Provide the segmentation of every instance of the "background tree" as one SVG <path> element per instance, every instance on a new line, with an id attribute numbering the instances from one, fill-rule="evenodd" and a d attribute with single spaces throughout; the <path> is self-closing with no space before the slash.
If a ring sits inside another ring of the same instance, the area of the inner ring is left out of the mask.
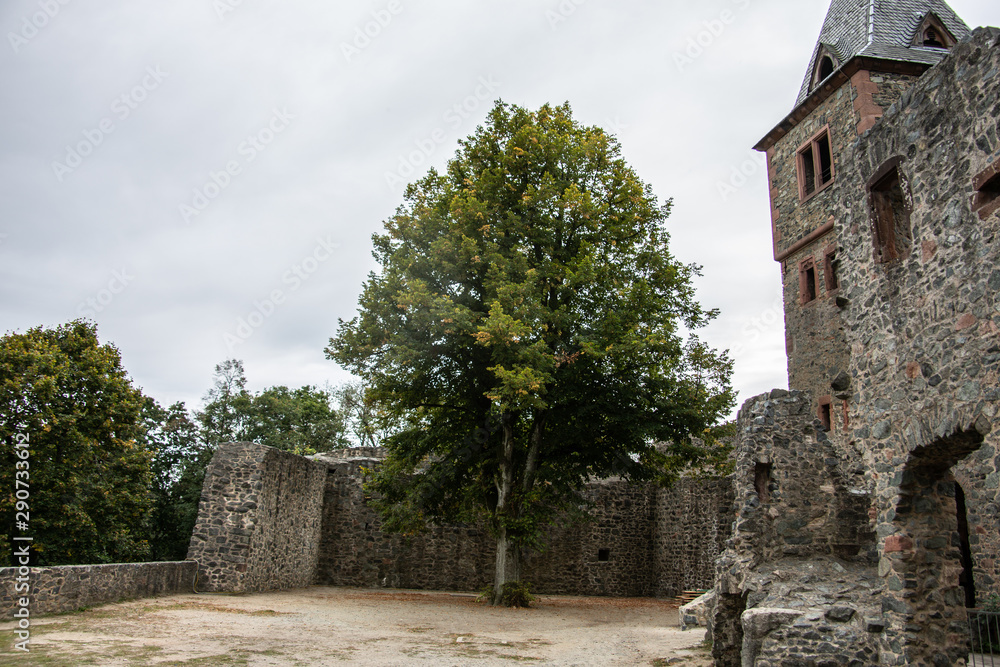
<path id="1" fill-rule="evenodd" d="M 353 443 L 361 447 L 377 447 L 380 443 L 400 429 L 401 421 L 397 414 L 379 402 L 363 384 L 358 382 L 349 382 L 331 391 L 338 409 L 344 421 L 346 430 Z"/>
<path id="2" fill-rule="evenodd" d="M 246 431 L 243 439 L 302 455 L 308 455 L 348 446 L 345 422 L 333 405 L 334 398 L 330 393 L 307 385 L 294 390 L 281 386 L 268 388 L 253 397 Z"/>
<path id="3" fill-rule="evenodd" d="M 144 398 L 127 377 L 116 347 L 98 342 L 96 325 L 83 321 L 76 321 L 51 329 L 37 327 L 22 334 L 12 333 L 0 339 L 0 485 L 0 516 L 8 536 L 15 531 L 15 437 L 22 433 L 30 440 L 30 535 L 34 536 L 33 548 L 37 565 L 125 562 L 145 560 L 151 551 L 145 534 L 151 502 L 149 491 L 151 453 L 142 442 L 143 431 L 140 416 Z M 11 541 L 7 538 L 0 547 L 0 563 L 11 561 Z"/>
<path id="4" fill-rule="evenodd" d="M 216 365 L 212 388 L 204 395 L 205 407 L 195 415 L 201 429 L 202 438 L 216 450 L 220 444 L 244 441 L 251 424 L 251 417 L 253 398 L 246 388 L 247 383 L 243 362 L 239 360 L 231 359 Z"/>
<path id="5" fill-rule="evenodd" d="M 475 135 L 465 140 L 444 174 L 432 172 L 406 190 L 406 203 L 385 224 L 386 234 L 374 236 L 374 254 L 382 269 L 364 284 L 358 318 L 341 324 L 326 353 L 363 379 L 373 400 L 392 408 L 407 425 L 386 441 L 390 456 L 371 481 L 387 526 L 401 530 L 417 530 L 428 521 L 483 517 L 497 538 L 496 597 L 509 582 L 520 582 L 523 548 L 538 544 L 544 525 L 575 502 L 588 479 L 615 474 L 636 480 L 668 479 L 705 453 L 690 437 L 702 434 L 731 408 L 734 398 L 729 385 L 731 361 L 685 333 L 703 327 L 715 314 L 696 303 L 692 281 L 699 267 L 681 264 L 671 256 L 663 226 L 669 212 L 621 158 L 619 144 L 600 129 L 583 127 L 573 120 L 569 105 L 531 111 L 499 103 Z M 674 443 L 657 450 L 656 442 Z"/>
<path id="6" fill-rule="evenodd" d="M 143 410 L 147 444 L 154 455 L 151 468 L 153 474 L 151 486 L 153 506 L 149 524 L 150 558 L 157 561 L 185 560 L 197 515 L 205 472 L 215 450 L 203 441 L 197 425 L 190 417 L 184 403 L 175 403 L 165 410 L 152 399 L 147 398 Z"/>

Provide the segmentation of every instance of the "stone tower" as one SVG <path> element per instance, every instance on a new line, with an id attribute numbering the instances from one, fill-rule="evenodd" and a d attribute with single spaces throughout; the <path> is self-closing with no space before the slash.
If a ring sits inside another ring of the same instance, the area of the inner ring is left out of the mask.
<path id="1" fill-rule="evenodd" d="M 791 391 L 779 390 L 748 400 L 738 418 L 734 480 L 736 518 L 731 539 L 718 561 L 712 627 L 716 667 L 795 665 L 965 665 L 971 648 L 967 610 L 1000 593 L 1000 75 L 1000 28 L 969 29 L 944 2 L 924 0 L 833 0 L 792 112 L 756 145 L 768 158 L 775 258 L 782 268 Z"/>
<path id="2" fill-rule="evenodd" d="M 792 112 L 754 147 L 767 154 L 775 260 L 781 264 L 785 313 L 789 387 L 811 392 L 814 412 L 834 439 L 850 430 L 855 391 L 849 379 L 850 355 L 844 332 L 843 309 L 848 305 L 841 270 L 841 251 L 836 240 L 843 231 L 836 214 L 837 205 L 866 185 L 846 181 L 844 160 L 848 150 L 923 73 L 944 58 L 958 41 L 970 35 L 969 27 L 942 0 L 833 0 L 809 64 Z M 908 238 L 894 238 L 883 259 L 905 252 Z M 883 183 L 888 207 L 902 195 L 898 184 Z"/>

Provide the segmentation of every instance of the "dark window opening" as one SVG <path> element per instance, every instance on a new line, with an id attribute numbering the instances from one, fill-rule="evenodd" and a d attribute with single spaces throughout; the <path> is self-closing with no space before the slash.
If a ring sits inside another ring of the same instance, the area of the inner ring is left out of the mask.
<path id="1" fill-rule="evenodd" d="M 832 182 L 834 176 L 834 172 L 831 143 L 828 131 L 824 130 L 799 151 L 797 159 L 801 198 L 805 199 Z"/>
<path id="2" fill-rule="evenodd" d="M 876 260 L 880 262 L 890 262 L 908 254 L 912 241 L 912 234 L 910 226 L 910 207 L 903 189 L 897 167 L 892 167 L 889 172 L 871 187 L 870 196 L 875 253 Z"/>
<path id="3" fill-rule="evenodd" d="M 965 590 L 966 608 L 976 608 L 976 595 L 973 574 L 973 561 L 969 537 L 969 528 L 965 493 L 961 485 L 956 483 L 956 500 L 958 520 L 958 532 L 959 536 L 962 570 L 959 581 L 960 586 Z"/>
<path id="4" fill-rule="evenodd" d="M 974 199 L 973 210 L 979 213 L 980 217 L 985 220 L 989 215 L 1000 208 L 1000 160 L 988 169 L 976 177 L 974 184 L 977 191 Z"/>
<path id="5" fill-rule="evenodd" d="M 754 483 L 756 492 L 761 503 L 766 503 L 770 501 L 770 485 L 772 473 L 772 463 L 763 463 L 757 462 L 755 468 L 755 479 Z"/>
<path id="6" fill-rule="evenodd" d="M 831 251 L 826 255 L 825 262 L 825 281 L 827 291 L 833 291 L 839 289 L 840 285 L 839 280 L 839 269 L 840 261 L 837 259 L 835 251 Z"/>
<path id="7" fill-rule="evenodd" d="M 817 297 L 816 269 L 812 260 L 808 259 L 801 264 L 800 271 L 800 279 L 801 301 L 804 304 L 814 301 Z"/>
<path id="8" fill-rule="evenodd" d="M 937 32 L 934 28 L 930 28 L 925 31 L 923 43 L 924 47 L 942 48 L 946 48 L 946 46 L 940 38 Z"/>
<path id="9" fill-rule="evenodd" d="M 824 135 L 819 139 L 818 144 L 819 160 L 820 170 L 819 174 L 820 178 L 820 185 L 824 185 L 832 180 L 832 154 L 828 135 Z"/>
<path id="10" fill-rule="evenodd" d="M 598 562 L 609 562 L 610 558 L 610 549 L 599 549 L 598 554 Z"/>
<path id="11" fill-rule="evenodd" d="M 819 71 L 819 81 L 822 81 L 832 75 L 835 70 L 833 60 L 828 56 L 824 56 L 821 61 Z"/>
<path id="12" fill-rule="evenodd" d="M 808 195 L 814 193 L 817 187 L 816 182 L 815 158 L 812 146 L 810 146 L 801 153 L 802 167 L 803 172 L 802 177 L 804 182 L 805 194 Z"/>
<path id="13" fill-rule="evenodd" d="M 819 411 L 818 415 L 821 423 L 824 430 L 828 432 L 832 430 L 832 407 L 830 402 L 826 402 L 819 405 Z"/>

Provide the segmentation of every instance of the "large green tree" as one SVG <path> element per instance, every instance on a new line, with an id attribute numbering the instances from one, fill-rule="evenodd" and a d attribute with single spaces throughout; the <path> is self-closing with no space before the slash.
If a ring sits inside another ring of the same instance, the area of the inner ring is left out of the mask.
<path id="1" fill-rule="evenodd" d="M 143 429 L 140 414 L 144 398 L 123 369 L 118 349 L 109 344 L 100 345 L 95 325 L 81 320 L 51 329 L 39 327 L 23 333 L 10 333 L 0 340 L 0 515 L 6 533 L 33 535 L 34 564 L 45 565 L 142 561 L 150 555 L 145 532 L 151 503 L 149 490 L 151 453 L 143 444 Z M 26 472 L 17 478 L 28 485 L 25 511 L 29 514 L 26 534 L 18 528 L 15 474 Z M 24 460 L 15 453 L 17 443 L 25 438 L 30 443 L 28 459 Z M 0 543 L 0 562 L 11 561 L 11 540 Z"/>
<path id="2" fill-rule="evenodd" d="M 433 171 L 406 190 L 406 202 L 385 224 L 385 234 L 374 236 L 374 255 L 382 268 L 363 285 L 358 318 L 341 324 L 326 353 L 365 381 L 372 396 L 407 420 L 407 426 L 386 441 L 390 456 L 370 482 L 389 527 L 413 531 L 429 520 L 484 519 L 497 538 L 496 593 L 520 579 L 524 547 L 537 545 L 546 523 L 575 502 L 588 479 L 615 474 L 634 479 L 667 479 L 704 453 L 691 441 L 717 422 L 732 407 L 731 362 L 689 335 L 715 316 L 696 302 L 692 280 L 699 267 L 678 262 L 670 255 L 664 224 L 670 210 L 622 159 L 618 142 L 600 129 L 576 123 L 568 105 L 530 110 L 498 103 L 483 126 L 463 143 L 444 174 Z"/>

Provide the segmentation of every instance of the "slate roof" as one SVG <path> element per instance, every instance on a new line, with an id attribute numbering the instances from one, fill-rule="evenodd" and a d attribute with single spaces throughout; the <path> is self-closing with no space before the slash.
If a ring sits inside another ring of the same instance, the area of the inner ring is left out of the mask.
<path id="1" fill-rule="evenodd" d="M 796 107 L 806 99 L 819 53 L 824 44 L 840 57 L 840 66 L 857 56 L 934 65 L 948 53 L 942 49 L 910 46 L 923 19 L 930 13 L 935 14 L 956 39 L 960 40 L 971 34 L 969 27 L 943 0 L 833 0 L 814 51 L 796 102 Z"/>

